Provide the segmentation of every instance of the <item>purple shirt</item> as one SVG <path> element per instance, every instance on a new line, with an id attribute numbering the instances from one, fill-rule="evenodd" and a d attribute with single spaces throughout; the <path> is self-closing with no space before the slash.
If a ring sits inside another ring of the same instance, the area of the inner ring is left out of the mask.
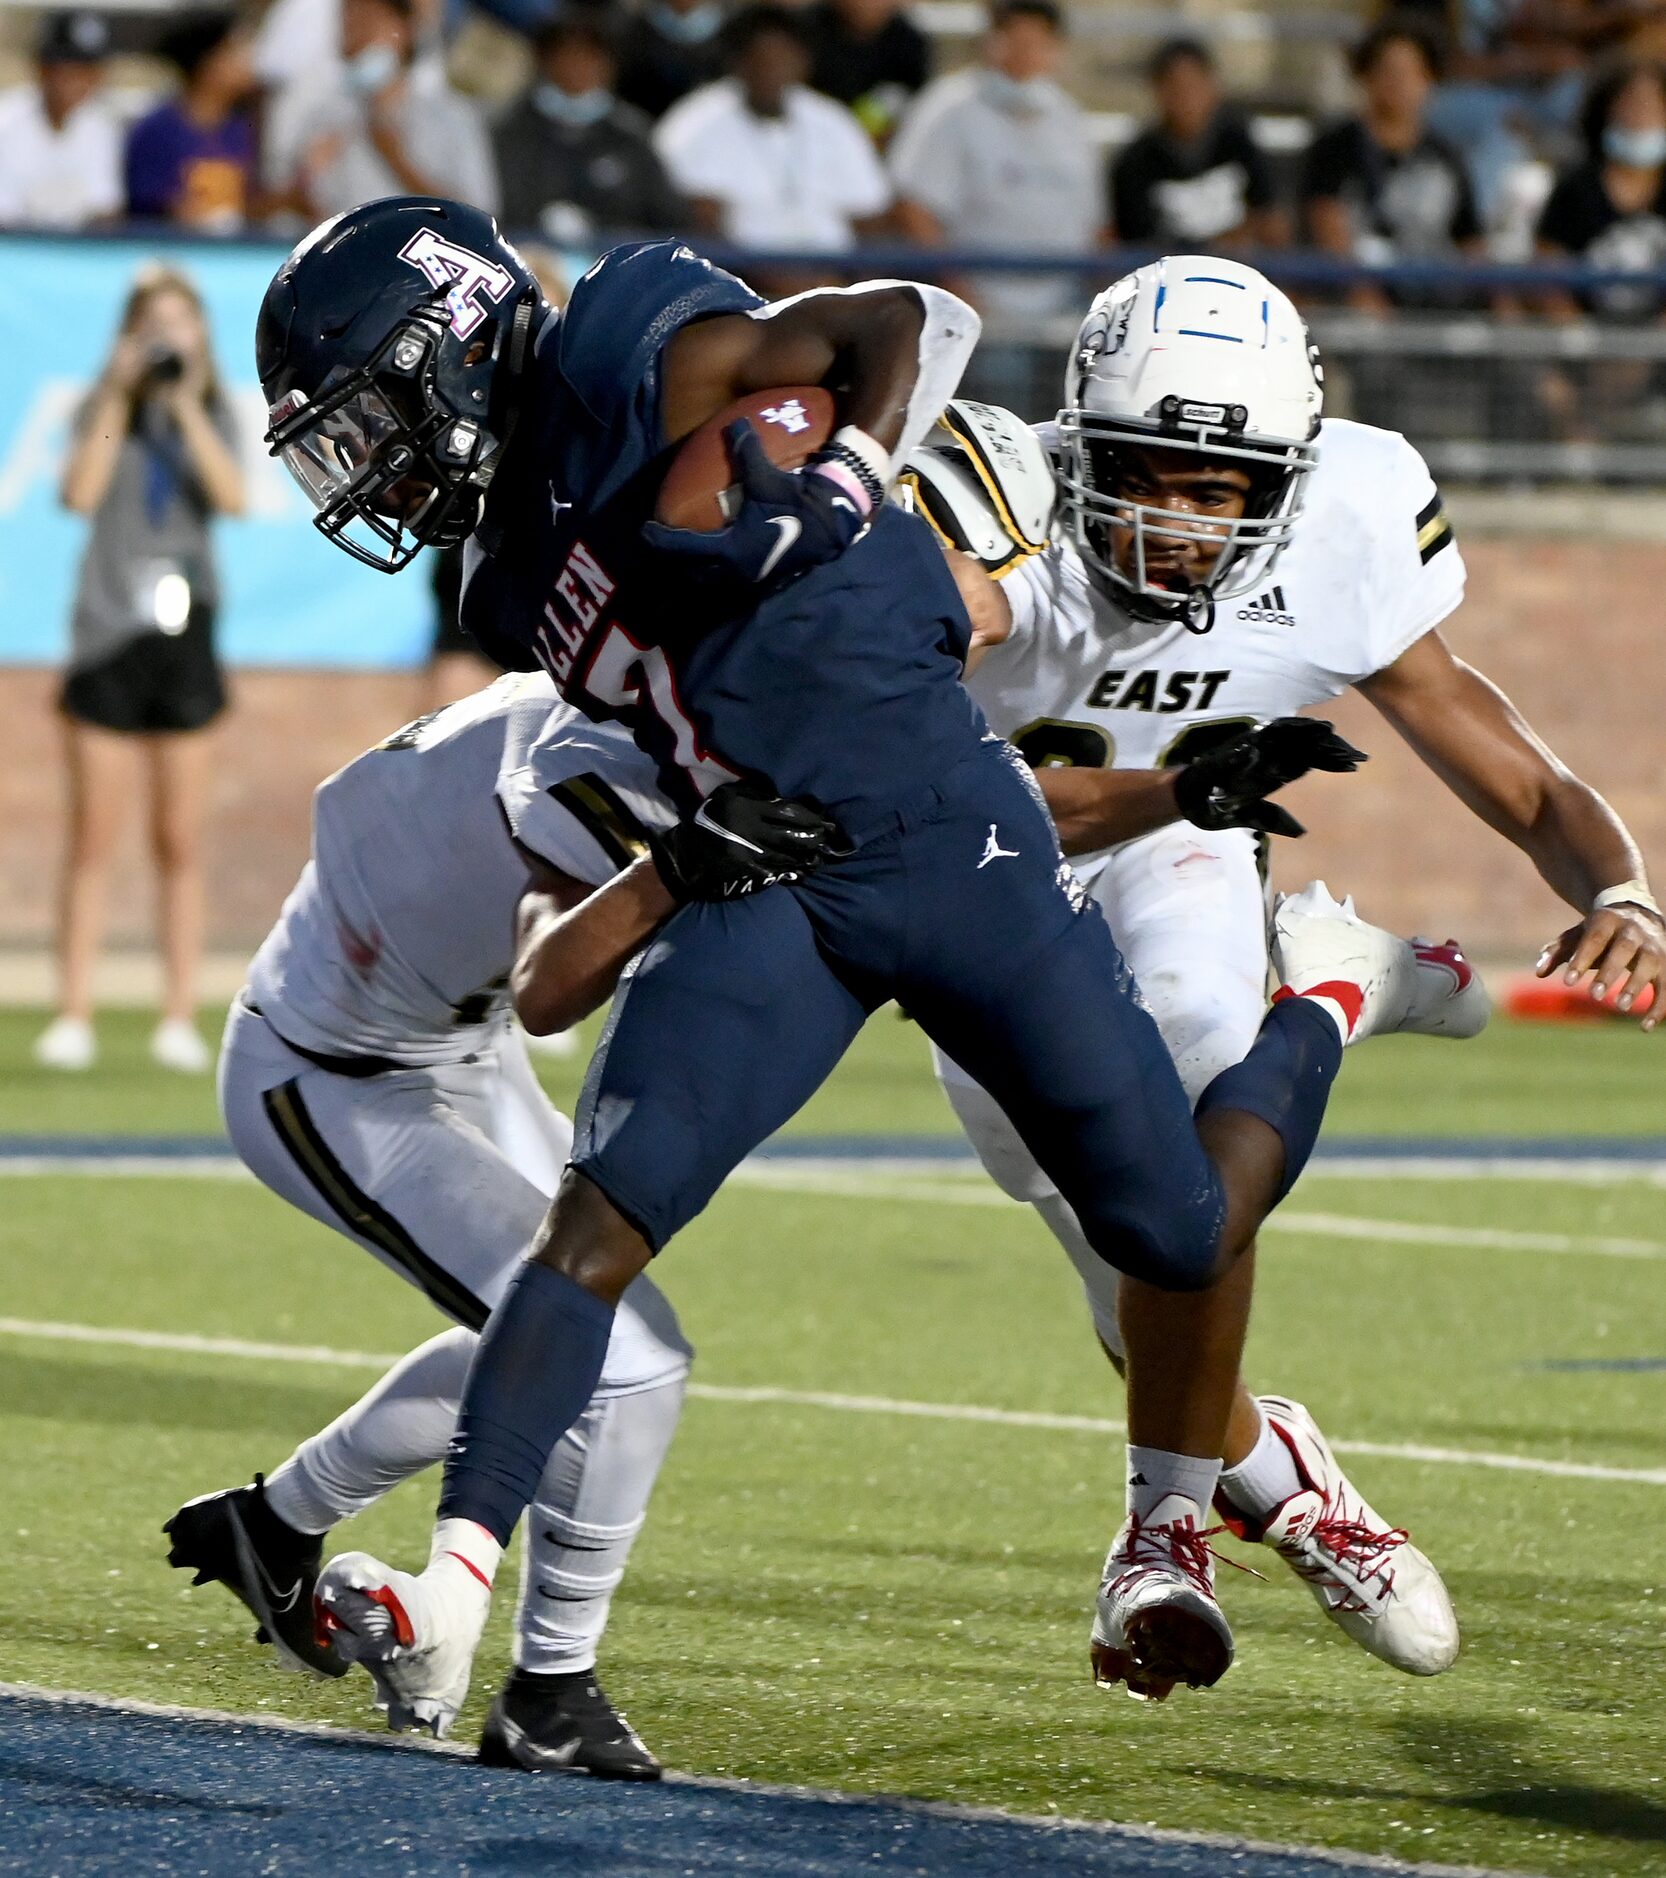
<path id="1" fill-rule="evenodd" d="M 210 227 L 234 227 L 245 219 L 256 154 L 252 124 L 236 114 L 217 127 L 204 127 L 192 121 L 177 101 L 166 102 L 138 120 L 129 133 L 126 151 L 126 184 L 128 213 L 137 218 L 172 219 Z"/>

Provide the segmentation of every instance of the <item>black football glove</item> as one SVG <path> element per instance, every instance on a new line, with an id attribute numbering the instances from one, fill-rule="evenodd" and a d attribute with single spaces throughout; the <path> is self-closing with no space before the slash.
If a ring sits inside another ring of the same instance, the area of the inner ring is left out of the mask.
<path id="1" fill-rule="evenodd" d="M 728 527 L 714 531 L 679 529 L 654 520 L 643 525 L 643 539 L 655 550 L 688 558 L 690 575 L 705 579 L 727 576 L 750 586 L 783 581 L 836 557 L 855 540 L 869 519 L 854 498 L 829 477 L 816 473 L 813 463 L 801 472 L 786 471 L 772 464 L 753 426 L 743 419 L 729 426 L 725 435 L 742 494 L 740 510 Z"/>
<path id="2" fill-rule="evenodd" d="M 1207 831 L 1246 826 L 1265 833 L 1296 837 L 1305 833 L 1305 827 L 1284 808 L 1266 799 L 1277 790 L 1313 770 L 1351 772 L 1368 759 L 1322 720 L 1293 716 L 1273 720 L 1208 748 L 1178 771 L 1175 788 L 1176 801 L 1184 818 Z"/>
<path id="3" fill-rule="evenodd" d="M 735 899 L 776 883 L 796 881 L 851 851 L 836 823 L 809 804 L 776 796 L 764 783 L 744 779 L 717 787 L 692 815 L 652 837 L 649 850 L 662 881 L 678 901 Z"/>

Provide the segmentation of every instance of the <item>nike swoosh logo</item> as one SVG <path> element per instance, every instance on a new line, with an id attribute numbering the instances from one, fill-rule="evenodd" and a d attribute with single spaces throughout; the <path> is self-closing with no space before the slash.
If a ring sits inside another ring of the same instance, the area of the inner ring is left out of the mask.
<path id="1" fill-rule="evenodd" d="M 794 516 L 775 516 L 767 518 L 771 526 L 779 530 L 779 539 L 767 556 L 756 578 L 760 582 L 768 578 L 782 559 L 799 540 L 802 530 L 800 521 Z"/>
<path id="2" fill-rule="evenodd" d="M 279 1587 L 264 1567 L 242 1521 L 232 1509 L 235 1543 L 239 1561 L 246 1574 L 252 1570 L 266 1601 L 275 1615 L 285 1615 L 295 1608 L 302 1592 L 302 1580 L 299 1576 L 287 1590 Z"/>
<path id="3" fill-rule="evenodd" d="M 694 825 L 733 845 L 743 848 L 753 854 L 761 854 L 763 849 L 732 830 L 718 823 L 709 816 L 707 803 L 702 802 L 692 818 Z"/>

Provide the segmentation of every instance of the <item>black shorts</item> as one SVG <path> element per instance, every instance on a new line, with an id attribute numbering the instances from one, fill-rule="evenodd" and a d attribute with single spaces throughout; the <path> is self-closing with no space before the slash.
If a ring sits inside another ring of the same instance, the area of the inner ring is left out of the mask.
<path id="1" fill-rule="evenodd" d="M 148 629 L 98 663 L 67 675 L 60 696 L 60 707 L 69 718 L 121 733 L 178 733 L 203 729 L 221 713 L 227 701 L 225 683 L 213 646 L 213 608 L 194 608 L 183 631 L 175 635 Z"/>

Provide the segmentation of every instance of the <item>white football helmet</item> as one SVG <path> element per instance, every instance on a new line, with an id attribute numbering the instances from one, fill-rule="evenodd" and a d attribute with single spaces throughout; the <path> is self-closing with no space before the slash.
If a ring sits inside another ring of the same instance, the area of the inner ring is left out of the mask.
<path id="1" fill-rule="evenodd" d="M 1118 280 L 1096 298 L 1080 328 L 1066 374 L 1064 407 L 1059 414 L 1061 507 L 1085 561 L 1137 615 L 1180 620 L 1196 631 L 1208 631 L 1216 601 L 1242 593 L 1263 582 L 1301 514 L 1302 484 L 1316 461 L 1323 375 L 1303 321 L 1288 297 L 1252 267 L 1218 256 L 1168 256 Z M 1186 450 L 1249 470 L 1254 478 L 1245 513 L 1238 520 L 1205 522 L 1178 510 L 1147 506 L 1118 496 L 1118 451 L 1131 445 Z M 1224 544 L 1205 578 L 1183 592 L 1148 577 L 1148 547 L 1166 541 L 1194 541 L 1201 531 Z M 1131 532 L 1132 553 L 1118 566 L 1118 530 Z"/>

